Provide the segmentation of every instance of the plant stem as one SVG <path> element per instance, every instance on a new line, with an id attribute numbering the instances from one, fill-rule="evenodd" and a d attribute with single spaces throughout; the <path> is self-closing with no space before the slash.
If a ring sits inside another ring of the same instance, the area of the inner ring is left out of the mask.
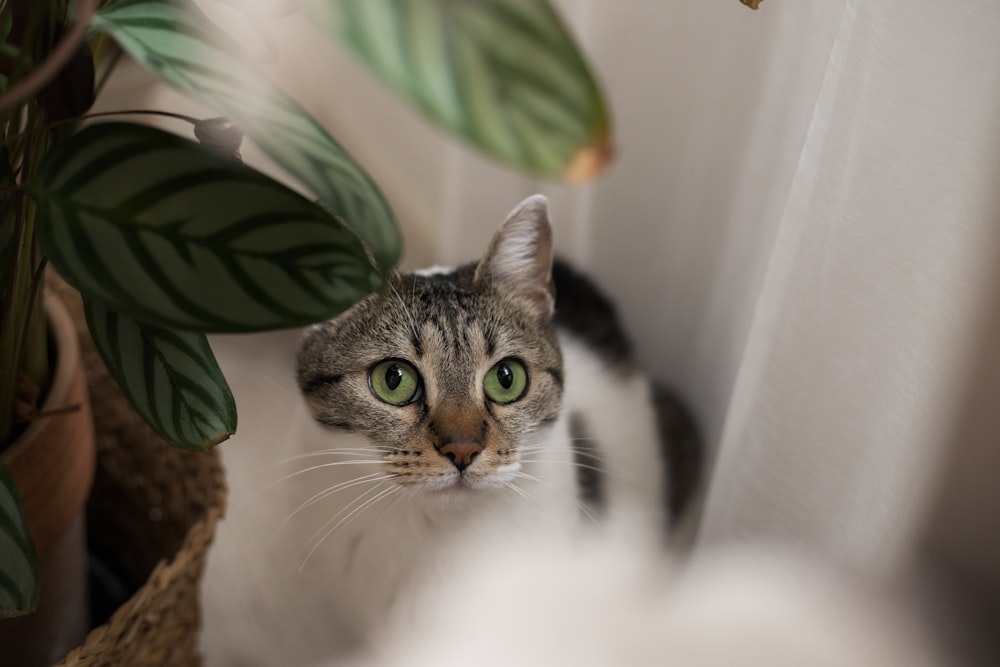
<path id="1" fill-rule="evenodd" d="M 74 123 L 95 118 L 126 115 L 147 115 L 167 117 L 188 122 L 193 125 L 200 124 L 201 120 L 184 114 L 160 110 L 133 109 L 131 110 L 120 110 L 101 112 L 86 114 L 77 118 L 69 119 L 51 124 L 50 128 L 70 123 Z"/>
<path id="2" fill-rule="evenodd" d="M 167 117 L 187 122 L 193 125 L 198 125 L 202 120 L 180 113 L 158 110 L 134 109 L 120 110 L 91 113 L 50 123 L 45 128 L 51 130 L 57 129 L 64 126 L 78 123 L 96 118 L 130 115 L 146 115 Z"/>
<path id="3" fill-rule="evenodd" d="M 98 98 L 103 89 L 110 79 L 112 74 L 115 70 L 120 62 L 124 52 L 121 48 L 115 47 L 100 78 L 95 86 L 94 93 L 94 99 Z"/>
<path id="4" fill-rule="evenodd" d="M 28 271 L 30 264 L 28 259 L 32 253 L 28 252 L 30 244 L 25 241 L 30 233 L 27 217 L 27 200 L 21 196 L 15 214 L 15 230 L 12 242 L 15 246 L 10 284 L 4 302 L 5 310 L 0 327 L 0 443 L 6 443 L 14 434 L 15 409 L 19 379 L 22 367 L 21 342 L 30 299 L 28 287 L 30 282 Z"/>
<path id="5" fill-rule="evenodd" d="M 44 389 L 48 379 L 47 338 L 44 311 L 41 305 L 43 283 L 40 271 L 42 260 L 34 233 L 36 208 L 24 195 L 18 195 L 19 199 L 14 211 L 14 249 L 11 282 L 3 300 L 4 311 L 0 323 L 0 448 L 16 435 L 16 404 L 20 382 L 24 379 L 35 385 L 38 390 Z M 43 115 L 37 108 L 28 107 L 25 145 L 21 168 L 22 183 L 33 175 L 38 159 L 48 147 L 49 133 L 43 126 Z"/>
<path id="6" fill-rule="evenodd" d="M 27 76 L 10 86 L 0 97 L 0 110 L 14 108 L 23 101 L 34 95 L 48 83 L 72 57 L 86 37 L 86 33 L 90 20 L 98 5 L 98 0 L 77 0 L 75 7 L 76 11 L 74 23 L 70 29 L 40 65 Z"/>

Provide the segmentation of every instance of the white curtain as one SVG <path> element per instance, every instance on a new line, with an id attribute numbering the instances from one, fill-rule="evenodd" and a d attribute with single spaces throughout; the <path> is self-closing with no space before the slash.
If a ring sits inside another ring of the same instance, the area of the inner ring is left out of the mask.
<path id="1" fill-rule="evenodd" d="M 891 569 L 905 557 L 934 489 L 933 481 L 952 434 L 978 350 L 972 346 L 984 314 L 992 310 L 1000 226 L 1000 5 L 991 1 L 941 3 L 905 0 L 847 1 L 781 218 L 728 410 L 703 531 L 705 539 L 766 535 L 789 536 L 869 570 Z"/>

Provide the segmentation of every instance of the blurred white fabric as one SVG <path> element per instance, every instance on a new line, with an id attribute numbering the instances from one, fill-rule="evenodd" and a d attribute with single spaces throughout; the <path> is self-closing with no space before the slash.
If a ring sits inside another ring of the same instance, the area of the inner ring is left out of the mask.
<path id="1" fill-rule="evenodd" d="M 389 619 L 381 642 L 346 663 L 352 667 L 462 667 L 471 663 L 484 667 L 610 666 L 729 667 L 943 667 L 947 665 L 927 643 L 926 635 L 901 604 L 888 602 L 879 587 L 866 586 L 791 553 L 752 549 L 706 549 L 683 567 L 633 544 L 583 541 L 563 542 L 548 533 L 486 545 L 477 539 L 452 576 L 421 591 L 409 613 Z M 313 667 L 332 667 L 345 663 L 328 659 Z"/>
<path id="2" fill-rule="evenodd" d="M 734 0 L 695 2 L 564 0 L 557 2 L 603 81 L 613 107 L 620 158 L 612 171 L 596 184 L 577 188 L 534 182 L 489 162 L 436 130 L 379 84 L 345 52 L 312 33 L 301 17 L 275 10 L 273 3 L 201 3 L 256 50 L 275 79 L 303 102 L 366 167 L 386 192 L 402 225 L 408 267 L 466 260 L 475 257 L 505 213 L 525 195 L 542 190 L 552 201 L 558 248 L 589 271 L 616 299 L 646 363 L 693 407 L 714 460 L 700 528 L 699 545 L 771 538 L 790 541 L 872 574 L 894 574 L 911 554 L 977 360 L 980 328 L 997 306 L 996 254 L 1000 238 L 1000 5 L 996 0 L 767 0 L 753 13 Z M 241 434 L 224 448 L 234 499 L 209 567 L 206 592 L 210 622 L 213 596 L 225 594 L 231 563 L 243 558 L 239 537 L 252 531 L 246 470 L 279 457 L 296 402 L 289 370 L 295 335 L 213 339 L 241 411 Z M 133 106 L 183 105 L 172 92 L 135 88 L 122 76 L 116 92 Z M 266 162 L 250 145 L 243 156 L 256 166 Z"/>

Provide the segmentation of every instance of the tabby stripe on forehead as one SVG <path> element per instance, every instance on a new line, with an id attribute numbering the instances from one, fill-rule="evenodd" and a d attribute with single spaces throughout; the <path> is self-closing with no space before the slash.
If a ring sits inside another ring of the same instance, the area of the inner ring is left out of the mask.
<path id="1" fill-rule="evenodd" d="M 424 352 L 421 338 L 420 333 L 416 328 L 413 328 L 411 332 L 411 343 L 413 348 L 415 352 L 417 357 L 422 357 Z"/>
<path id="2" fill-rule="evenodd" d="M 580 499 L 588 508 L 596 512 L 603 511 L 607 503 L 605 488 L 604 472 L 596 443 L 588 433 L 583 415 L 574 412 L 570 416 L 569 423 L 570 439 Z"/>
<path id="3" fill-rule="evenodd" d="M 496 336 L 492 326 L 485 326 L 483 329 L 483 333 L 486 345 L 486 353 L 488 357 L 492 357 L 494 355 L 496 348 Z"/>

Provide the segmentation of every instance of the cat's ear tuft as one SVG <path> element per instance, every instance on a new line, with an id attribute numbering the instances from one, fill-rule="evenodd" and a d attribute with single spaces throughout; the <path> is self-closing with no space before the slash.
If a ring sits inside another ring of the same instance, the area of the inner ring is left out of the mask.
<path id="1" fill-rule="evenodd" d="M 542 195 L 536 194 L 526 199 L 515 208 L 494 235 L 476 269 L 475 282 L 491 281 L 495 287 L 513 297 L 525 302 L 541 317 L 547 319 L 552 316 L 554 309 L 555 291 L 552 279 L 553 247 L 551 227 L 548 214 L 548 199 Z"/>

